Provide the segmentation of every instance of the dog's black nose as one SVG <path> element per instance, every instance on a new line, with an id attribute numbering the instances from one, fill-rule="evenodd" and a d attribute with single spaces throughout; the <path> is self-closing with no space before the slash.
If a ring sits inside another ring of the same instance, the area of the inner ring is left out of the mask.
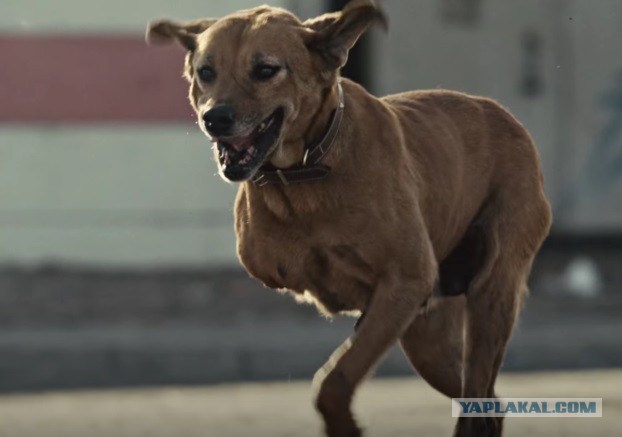
<path id="1" fill-rule="evenodd" d="M 204 123 L 207 130 L 212 136 L 221 136 L 230 134 L 232 130 L 235 120 L 235 112 L 233 106 L 229 105 L 218 105 L 206 112 L 203 116 Z"/>

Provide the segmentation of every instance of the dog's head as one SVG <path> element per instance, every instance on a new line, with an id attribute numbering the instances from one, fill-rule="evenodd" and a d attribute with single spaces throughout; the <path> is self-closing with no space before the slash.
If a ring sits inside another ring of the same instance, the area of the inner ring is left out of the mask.
<path id="1" fill-rule="evenodd" d="M 147 41 L 151 43 L 178 41 L 187 51 L 184 74 L 190 83 L 190 101 L 198 117 L 198 123 L 214 144 L 215 155 L 221 175 L 228 181 L 243 181 L 252 178 L 257 169 L 267 162 L 281 168 L 289 167 L 301 161 L 304 153 L 304 139 L 311 123 L 329 90 L 333 88 L 340 68 L 346 63 L 348 52 L 360 36 L 374 20 L 384 18 L 371 1 L 354 0 L 342 11 L 323 15 L 304 23 L 286 10 L 265 6 L 238 12 L 220 19 L 205 19 L 179 23 L 164 19 L 150 22 L 147 32 Z"/>

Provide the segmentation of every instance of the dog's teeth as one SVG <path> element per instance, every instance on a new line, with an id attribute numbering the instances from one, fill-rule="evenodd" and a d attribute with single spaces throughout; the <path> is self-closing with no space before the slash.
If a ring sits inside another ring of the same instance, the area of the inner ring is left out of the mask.
<path id="1" fill-rule="evenodd" d="M 262 122 L 260 126 L 260 131 L 261 131 L 265 130 L 266 126 L 266 123 L 264 122 Z"/>

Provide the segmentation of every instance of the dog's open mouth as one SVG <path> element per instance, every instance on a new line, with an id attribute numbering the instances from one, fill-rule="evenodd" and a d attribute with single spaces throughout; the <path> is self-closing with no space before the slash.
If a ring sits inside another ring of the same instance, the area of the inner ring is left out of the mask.
<path id="1" fill-rule="evenodd" d="M 279 138 L 284 116 L 284 112 L 283 108 L 278 108 L 267 118 L 256 127 L 251 134 L 243 137 L 230 137 L 218 140 L 216 146 L 218 150 L 218 159 L 224 176 L 231 181 L 240 181 L 247 180 L 252 177 L 256 170 L 263 164 L 267 157 L 273 150 Z"/>

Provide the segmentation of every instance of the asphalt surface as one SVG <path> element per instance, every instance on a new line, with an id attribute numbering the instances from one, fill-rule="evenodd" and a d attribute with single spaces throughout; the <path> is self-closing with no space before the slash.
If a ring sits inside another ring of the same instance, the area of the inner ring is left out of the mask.
<path id="1" fill-rule="evenodd" d="M 243 436 L 266 437 L 300 437 L 321 435 L 321 424 L 311 405 L 310 383 L 305 381 L 264 384 L 247 384 L 200 387 L 175 387 L 123 390 L 49 392 L 40 394 L 8 394 L 0 397 L 0 437 L 133 437 L 138 436 L 161 437 L 239 437 Z M 622 437 L 622 370 L 561 373 L 528 373 L 503 375 L 498 385 L 499 394 L 506 397 L 603 397 L 603 418 L 506 418 L 506 436 L 554 437 L 593 436 Z M 415 378 L 375 379 L 365 384 L 355 399 L 355 411 L 368 436 L 396 437 L 407 436 L 450 436 L 455 419 L 451 417 L 450 401 L 429 388 L 423 381 Z"/>

